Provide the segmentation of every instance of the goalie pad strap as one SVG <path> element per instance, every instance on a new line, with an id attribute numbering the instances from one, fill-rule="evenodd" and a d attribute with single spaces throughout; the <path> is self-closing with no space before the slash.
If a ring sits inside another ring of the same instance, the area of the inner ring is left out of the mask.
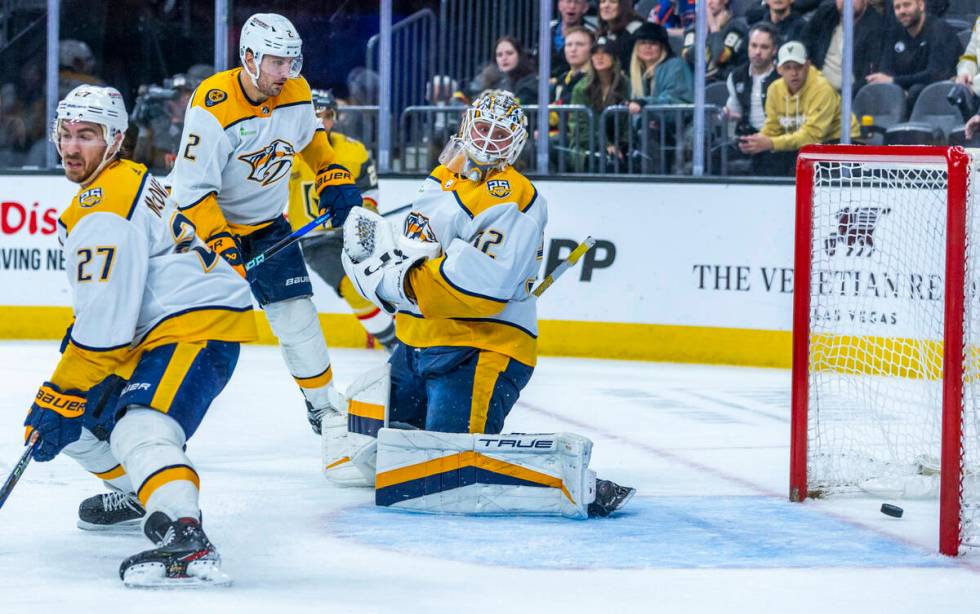
<path id="1" fill-rule="evenodd" d="M 415 511 L 445 513 L 558 515 L 575 518 L 587 518 L 587 506 L 594 498 L 594 475 L 588 468 L 592 441 L 574 434 L 506 435 L 462 434 L 386 429 L 379 431 L 376 488 L 376 504 Z"/>

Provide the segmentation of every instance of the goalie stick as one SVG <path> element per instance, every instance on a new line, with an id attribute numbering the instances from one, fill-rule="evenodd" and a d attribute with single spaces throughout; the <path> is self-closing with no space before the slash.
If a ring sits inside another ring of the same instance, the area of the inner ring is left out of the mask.
<path id="1" fill-rule="evenodd" d="M 593 248 L 596 242 L 593 237 L 589 236 L 578 245 L 569 255 L 566 259 L 560 262 L 550 274 L 546 275 L 540 284 L 531 291 L 534 296 L 539 297 L 566 271 L 577 263 L 587 252 Z"/>
<path id="2" fill-rule="evenodd" d="M 0 489 L 0 506 L 1 508 L 24 472 L 33 456 L 33 452 L 38 440 L 38 432 L 34 431 L 31 436 L 21 457 Z"/>

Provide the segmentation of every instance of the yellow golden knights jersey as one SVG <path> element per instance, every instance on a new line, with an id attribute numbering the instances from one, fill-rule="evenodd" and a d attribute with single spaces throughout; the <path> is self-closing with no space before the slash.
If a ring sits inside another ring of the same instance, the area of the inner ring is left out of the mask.
<path id="1" fill-rule="evenodd" d="M 182 210 L 196 225 L 201 236 L 206 239 L 229 230 L 235 234 L 246 235 L 269 224 L 283 213 L 287 203 L 289 178 L 297 156 L 301 155 L 315 172 L 333 160 L 333 153 L 325 133 L 314 114 L 310 87 L 302 77 L 288 80 L 279 95 L 256 104 L 248 98 L 241 84 L 241 67 L 216 74 L 203 81 L 194 93 L 188 107 L 172 179 L 172 196 Z"/>
<path id="2" fill-rule="evenodd" d="M 477 183 L 462 178 L 440 165 L 424 182 L 404 223 L 404 234 L 411 239 L 439 242 L 443 256 L 429 260 L 409 273 L 409 282 L 418 304 L 399 312 L 396 318 L 397 337 L 407 344 L 415 347 L 468 346 L 501 353 L 530 366 L 535 366 L 537 329 L 536 302 L 530 292 L 539 270 L 543 252 L 543 231 L 547 221 L 547 204 L 529 180 L 512 168 L 490 173 L 483 182 Z"/>
<path id="3" fill-rule="evenodd" d="M 356 187 L 360 190 L 362 197 L 362 205 L 377 210 L 378 194 L 378 183 L 377 174 L 373 159 L 365 146 L 359 141 L 336 132 L 331 132 L 328 138 L 335 155 L 334 162 L 343 166 L 351 171 Z M 306 162 L 301 158 L 294 161 L 293 168 L 290 178 L 288 215 L 293 231 L 301 228 L 317 217 L 319 213 L 319 200 L 315 190 L 315 174 Z M 324 233 L 330 226 L 323 225 L 308 234 Z"/>
<path id="4" fill-rule="evenodd" d="M 63 247 L 67 276 L 72 291 L 74 319 L 66 349 L 51 381 L 63 389 L 86 390 L 112 372 L 128 377 L 142 352 L 167 343 L 212 340 L 246 342 L 257 338 L 249 286 L 221 257 L 207 249 L 198 237 L 192 224 L 168 199 L 165 189 L 142 165 L 126 160 L 110 163 L 89 186 L 81 188 L 59 220 L 59 238 Z"/>

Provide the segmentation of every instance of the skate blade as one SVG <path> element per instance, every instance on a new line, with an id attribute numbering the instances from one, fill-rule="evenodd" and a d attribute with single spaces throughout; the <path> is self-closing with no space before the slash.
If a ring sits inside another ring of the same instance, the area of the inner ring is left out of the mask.
<path id="1" fill-rule="evenodd" d="M 621 503 L 617 506 L 616 510 L 620 510 L 628 504 L 636 494 L 636 488 L 630 488 L 629 492 L 624 498 Z"/>
<path id="2" fill-rule="evenodd" d="M 82 520 L 77 520 L 76 524 L 79 529 L 87 531 L 106 532 L 124 532 L 129 533 L 139 530 L 142 519 L 135 519 L 127 521 L 121 522 L 110 525 L 93 524 Z"/>
<path id="3" fill-rule="evenodd" d="M 148 563 L 135 565 L 126 570 L 123 577 L 123 582 L 126 587 L 131 588 L 165 590 L 172 590 L 195 589 L 213 587 L 225 587 L 232 584 L 232 578 L 221 571 L 220 567 L 213 562 L 203 561 L 197 561 L 188 565 L 188 575 L 180 577 L 167 577 L 164 565 L 160 563 Z"/>

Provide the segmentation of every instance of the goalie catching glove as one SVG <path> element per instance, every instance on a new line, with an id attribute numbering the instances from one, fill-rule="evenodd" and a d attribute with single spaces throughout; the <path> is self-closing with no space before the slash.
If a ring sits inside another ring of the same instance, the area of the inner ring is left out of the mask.
<path id="1" fill-rule="evenodd" d="M 32 432 L 36 430 L 39 435 L 39 440 L 33 454 L 34 459 L 42 462 L 51 460 L 67 446 L 80 438 L 82 426 L 82 419 L 85 409 L 85 393 L 75 390 L 62 391 L 59 387 L 46 381 L 40 388 L 25 420 L 25 442 L 29 441 Z"/>
<path id="2" fill-rule="evenodd" d="M 335 229 L 343 226 L 352 208 L 361 205 L 362 197 L 360 192 L 355 183 L 351 173 L 347 168 L 337 164 L 332 164 L 318 171 L 315 181 L 315 188 L 319 201 L 319 214 L 331 213 L 331 224 Z"/>
<path id="3" fill-rule="evenodd" d="M 424 260 L 438 256 L 440 252 L 439 244 L 431 242 L 420 242 L 394 233 L 391 226 L 383 217 L 362 207 L 353 209 L 347 222 L 344 226 L 344 249 L 341 257 L 344 269 L 361 296 L 388 313 L 394 314 L 400 307 L 414 302 L 406 287 L 406 278 L 411 268 Z"/>

